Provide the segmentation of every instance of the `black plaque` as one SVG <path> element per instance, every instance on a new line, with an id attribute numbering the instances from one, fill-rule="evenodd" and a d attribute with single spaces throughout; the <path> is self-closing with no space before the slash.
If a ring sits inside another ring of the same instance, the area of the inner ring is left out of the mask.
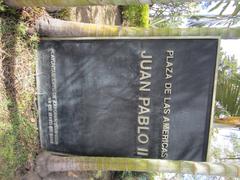
<path id="1" fill-rule="evenodd" d="M 136 39 L 64 40 L 50 39 L 41 41 L 39 46 L 38 75 L 39 112 L 40 116 L 39 126 L 42 147 L 48 150 L 85 156 L 130 157 L 138 157 L 160 159 L 183 160 L 205 161 L 206 157 L 210 124 L 218 43 L 218 38 L 188 38 L 184 39 Z"/>

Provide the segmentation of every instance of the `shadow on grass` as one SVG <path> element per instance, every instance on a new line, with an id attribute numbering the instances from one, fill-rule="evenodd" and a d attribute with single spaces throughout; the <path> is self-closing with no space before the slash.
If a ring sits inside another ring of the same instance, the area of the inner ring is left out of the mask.
<path id="1" fill-rule="evenodd" d="M 4 129 L 0 129 L 2 133 L 0 131 L 0 163 L 1 161 L 0 170 L 0 179 L 11 179 L 16 176 L 26 173 L 25 172 L 29 168 L 25 165 L 30 155 L 31 151 L 28 146 L 29 141 L 29 137 L 35 136 L 34 128 L 32 126 L 21 114 L 18 106 L 16 82 L 16 57 L 18 56 L 17 51 L 17 46 L 19 39 L 19 29 L 20 17 L 21 11 L 19 10 L 10 9 L 10 10 L 0 14 L 1 22 L 0 21 L 1 35 L 1 41 L 2 47 L 0 47 L 4 53 L 0 66 L 2 66 L 1 70 L 2 78 L 0 83 L 3 83 L 3 87 L 5 91 L 0 93 L 4 93 L 7 100 L 7 110 L 6 119 L 0 121 L 5 121 L 5 123 L 9 124 L 8 128 Z"/>

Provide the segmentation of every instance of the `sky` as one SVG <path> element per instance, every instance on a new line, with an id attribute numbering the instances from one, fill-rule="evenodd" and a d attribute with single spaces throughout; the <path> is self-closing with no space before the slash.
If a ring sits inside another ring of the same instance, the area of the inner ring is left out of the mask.
<path id="1" fill-rule="evenodd" d="M 231 56 L 233 55 L 237 58 L 238 62 L 238 67 L 240 67 L 240 39 L 236 40 L 221 40 L 221 46 L 223 49 L 223 51 L 225 51 L 227 55 Z"/>
<path id="2" fill-rule="evenodd" d="M 238 62 L 238 67 L 240 67 L 240 39 L 236 40 L 221 40 L 221 46 L 226 53 L 230 56 L 234 55 L 237 58 Z M 202 15 L 218 15 L 221 11 L 221 10 L 224 5 L 223 3 L 219 8 L 211 12 L 209 12 L 210 9 L 215 6 L 217 2 L 216 2 L 211 4 L 207 9 L 200 6 L 199 9 L 199 14 Z M 227 15 L 231 14 L 234 10 L 234 6 L 233 5 L 234 1 L 232 1 L 231 5 L 229 5 L 227 9 L 224 11 L 223 15 Z M 237 24 L 238 28 L 240 26 L 239 23 Z"/>
<path id="3" fill-rule="evenodd" d="M 240 39 L 236 40 L 221 40 L 221 46 L 226 53 L 231 56 L 233 55 L 237 58 L 238 62 L 238 66 L 240 67 Z M 204 9 L 200 10 L 200 14 L 210 14 L 215 15 L 220 13 L 222 6 L 224 6 L 224 4 L 215 10 L 211 12 L 209 12 L 209 8 L 210 10 L 211 8 L 216 5 L 213 3 L 208 9 Z M 233 0 L 230 6 L 228 6 L 228 7 L 223 14 L 225 15 L 230 14 L 234 11 Z"/>
<path id="4" fill-rule="evenodd" d="M 240 39 L 230 39 L 228 40 L 221 40 L 221 42 L 220 44 L 223 49 L 223 51 L 225 51 L 227 55 L 232 56 L 234 55 L 237 60 L 238 66 L 239 68 L 240 66 Z M 217 15 L 219 14 L 221 10 L 221 6 L 215 10 L 211 12 L 208 11 L 218 2 L 215 2 L 207 8 L 204 8 L 204 7 L 200 5 L 198 8 L 198 13 L 195 14 L 202 15 Z M 230 6 L 225 10 L 224 15 L 231 14 L 234 10 L 234 6 Z M 183 24 L 179 26 L 181 27 L 187 27 L 187 24 L 188 22 L 186 18 L 184 21 L 183 19 Z M 236 26 L 240 28 L 240 24 L 239 22 Z M 233 3 L 231 4 L 233 5 Z"/>

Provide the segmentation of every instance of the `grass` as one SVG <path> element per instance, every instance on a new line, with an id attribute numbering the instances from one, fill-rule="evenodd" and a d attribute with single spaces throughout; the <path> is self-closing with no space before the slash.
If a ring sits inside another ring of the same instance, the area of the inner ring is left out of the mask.
<path id="1" fill-rule="evenodd" d="M 63 8 L 55 12 L 49 14 L 51 15 L 51 16 L 58 19 L 69 21 L 72 19 L 72 12 L 71 14 L 72 9 L 70 8 Z"/>
<path id="2" fill-rule="evenodd" d="M 38 149 L 37 120 L 36 114 L 35 97 L 35 62 L 38 39 L 37 35 L 34 33 L 29 34 L 28 29 L 33 26 L 34 16 L 30 13 L 35 12 L 41 12 L 41 10 L 31 11 L 28 9 L 18 10 L 5 6 L 0 0 L 0 83 L 0 180 L 14 179 L 32 168 L 33 161 Z"/>
<path id="3" fill-rule="evenodd" d="M 125 25 L 130 26 L 145 27 L 145 28 L 149 27 L 149 5 L 131 5 L 127 6 L 124 6 L 122 11 L 123 19 Z"/>
<path id="4" fill-rule="evenodd" d="M 34 31 L 36 19 L 47 12 L 41 8 L 25 8 L 18 10 L 7 6 L 0 0 L 0 180 L 18 179 L 28 171 L 33 169 L 34 165 L 34 160 L 39 150 L 38 134 L 37 129 L 36 87 L 35 76 L 36 55 L 39 37 Z M 70 9 L 63 9 L 53 14 L 58 18 L 68 20 L 70 17 Z"/>

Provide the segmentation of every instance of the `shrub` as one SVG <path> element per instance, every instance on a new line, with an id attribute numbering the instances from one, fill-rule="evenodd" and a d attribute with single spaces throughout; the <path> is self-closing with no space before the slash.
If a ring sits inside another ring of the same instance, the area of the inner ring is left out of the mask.
<path id="1" fill-rule="evenodd" d="M 122 13 L 123 17 L 124 24 L 126 24 L 128 26 L 146 27 L 150 26 L 149 25 L 149 5 L 130 5 L 128 6 L 124 6 L 123 9 Z"/>

